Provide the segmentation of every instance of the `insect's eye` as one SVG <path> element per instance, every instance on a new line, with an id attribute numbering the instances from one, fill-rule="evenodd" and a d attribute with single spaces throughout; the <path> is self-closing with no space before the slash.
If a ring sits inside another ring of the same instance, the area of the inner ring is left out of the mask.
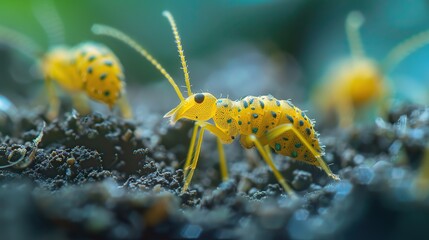
<path id="1" fill-rule="evenodd" d="M 194 101 L 197 103 L 201 103 L 203 102 L 205 97 L 204 94 L 199 93 L 194 96 Z"/>

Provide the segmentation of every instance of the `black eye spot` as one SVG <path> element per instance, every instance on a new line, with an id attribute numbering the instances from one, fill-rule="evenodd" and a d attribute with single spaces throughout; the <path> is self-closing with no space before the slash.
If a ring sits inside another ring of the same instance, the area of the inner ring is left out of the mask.
<path id="1" fill-rule="evenodd" d="M 204 94 L 199 93 L 194 96 L 194 101 L 197 103 L 201 103 L 203 102 L 205 97 Z"/>

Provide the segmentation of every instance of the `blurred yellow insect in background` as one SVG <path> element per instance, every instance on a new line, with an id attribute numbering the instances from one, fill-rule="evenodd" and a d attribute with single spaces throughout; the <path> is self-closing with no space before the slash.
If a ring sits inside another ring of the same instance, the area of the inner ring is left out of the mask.
<path id="1" fill-rule="evenodd" d="M 348 14 L 345 24 L 347 36 L 351 51 L 351 55 L 350 59 L 344 60 L 340 65 L 335 67 L 315 89 L 314 100 L 315 104 L 325 116 L 331 116 L 332 111 L 336 114 L 340 127 L 351 127 L 356 121 L 358 115 L 368 115 L 374 107 L 377 114 L 383 116 L 388 108 L 388 101 L 394 86 L 387 80 L 387 74 L 399 63 L 410 54 L 429 43 L 429 31 L 422 32 L 409 38 L 393 48 L 382 62 L 378 62 L 365 55 L 360 36 L 359 29 L 364 22 L 364 18 L 360 12 L 354 11 Z"/>
<path id="2" fill-rule="evenodd" d="M 103 103 L 107 105 L 112 109 L 116 104 L 119 104 L 122 116 L 128 118 L 132 118 L 132 111 L 126 99 L 124 77 L 121 64 L 112 51 L 103 45 L 97 43 L 85 42 L 73 48 L 62 47 L 62 46 L 51 49 L 42 59 L 42 68 L 49 96 L 50 106 L 48 113 L 48 117 L 52 119 L 58 115 L 59 106 L 59 102 L 55 92 L 55 86 L 52 84 L 55 82 L 70 94 L 74 101 L 74 105 L 83 113 L 89 112 L 89 108 L 82 94 L 87 96 L 92 99 Z"/>
<path id="3" fill-rule="evenodd" d="M 47 118 L 51 120 L 57 117 L 59 112 L 60 104 L 55 84 L 67 92 L 72 98 L 74 107 L 81 113 L 84 114 L 91 112 L 85 97 L 104 103 L 111 109 L 116 105 L 119 106 L 122 116 L 126 118 L 132 118 L 132 112 L 126 98 L 124 76 L 121 64 L 118 59 L 110 49 L 100 43 L 86 42 L 72 48 L 58 44 L 64 40 L 62 22 L 51 2 L 46 1 L 37 4 L 35 10 L 35 14 L 37 18 L 46 31 L 50 41 L 51 49 L 43 55 L 41 48 L 28 37 L 24 35 L 4 27 L 0 27 L 0 40 L 34 58 L 38 59 L 41 71 L 45 80 L 45 84 L 49 100 L 49 106 L 47 114 Z"/>
<path id="4" fill-rule="evenodd" d="M 120 31 L 110 27 L 101 25 L 94 25 L 93 33 L 111 36 L 124 42 L 140 53 L 160 71 L 168 80 L 173 87 L 180 100 L 179 105 L 163 116 L 169 118 L 172 124 L 181 119 L 189 119 L 195 122 L 190 145 L 184 168 L 185 178 L 182 192 L 187 191 L 197 165 L 202 143 L 203 135 L 206 130 L 215 135 L 217 139 L 221 170 L 223 181 L 228 178 L 226 159 L 224 155 L 223 144 L 232 143 L 235 138 L 240 135 L 240 142 L 244 148 L 256 148 L 273 171 L 275 176 L 285 191 L 291 195 L 295 196 L 293 191 L 276 167 L 271 156 L 271 149 L 278 153 L 322 168 L 332 179 L 340 180 L 337 176 L 333 174 L 322 158 L 324 151 L 319 142 L 318 135 L 314 128 L 314 124 L 303 111 L 296 107 L 289 101 L 276 99 L 271 95 L 255 97 L 249 96 L 235 101 L 225 98 L 218 99 L 208 92 L 198 93 L 192 93 L 187 66 L 180 39 L 174 19 L 169 12 L 165 11 L 163 15 L 168 19 L 173 31 L 181 61 L 187 89 L 188 97 L 184 98 L 176 83 L 161 65 L 142 47 L 132 39 Z M 208 121 L 212 120 L 214 124 Z"/>

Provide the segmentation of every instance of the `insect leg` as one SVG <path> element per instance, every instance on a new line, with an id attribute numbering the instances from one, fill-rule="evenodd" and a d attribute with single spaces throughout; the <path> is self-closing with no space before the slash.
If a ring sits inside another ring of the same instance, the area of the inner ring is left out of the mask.
<path id="1" fill-rule="evenodd" d="M 49 104 L 49 108 L 47 113 L 47 117 L 49 120 L 53 120 L 54 119 L 58 116 L 60 105 L 60 103 L 58 97 L 55 92 L 55 87 L 52 80 L 48 78 L 46 78 L 45 83 L 45 85 L 48 97 Z"/>
<path id="2" fill-rule="evenodd" d="M 130 119 L 134 116 L 133 115 L 132 109 L 125 94 L 123 94 L 118 100 L 117 104 L 118 104 L 119 109 L 121 113 L 121 116 L 126 119 Z"/>
<path id="3" fill-rule="evenodd" d="M 73 104 L 73 106 L 80 114 L 85 115 L 90 113 L 91 111 L 91 109 L 87 101 L 87 100 L 86 96 L 81 93 L 72 93 L 71 96 Z"/>
<path id="4" fill-rule="evenodd" d="M 354 121 L 354 109 L 350 102 L 349 102 L 347 98 L 342 101 L 338 101 L 334 104 L 336 104 L 335 108 L 338 117 L 339 125 L 342 128 L 348 128 L 352 126 Z"/>
<path id="5" fill-rule="evenodd" d="M 186 176 L 184 185 L 182 189 L 182 193 L 186 191 L 188 188 L 193 176 L 195 170 L 197 165 L 200 152 L 202 143 L 203 136 L 205 129 L 204 127 L 201 127 L 201 129 L 198 135 L 198 139 L 195 151 L 195 154 L 193 158 L 192 163 L 190 166 L 189 174 Z"/>
<path id="6" fill-rule="evenodd" d="M 205 122 L 196 122 L 195 124 L 193 136 L 192 136 L 190 149 L 188 153 L 187 159 L 185 165 L 185 181 L 184 186 L 182 189 L 182 193 L 187 190 L 193 176 L 198 160 L 201 148 L 204 131 L 207 130 L 213 134 L 220 140 L 225 141 L 228 139 L 230 140 L 231 138 L 221 130 L 215 126 L 209 123 Z M 198 127 L 202 127 L 198 135 L 198 139 L 194 153 L 191 150 L 195 144 L 197 132 Z M 226 161 L 224 157 L 224 160 L 220 159 L 222 166 L 222 161 Z M 194 154 L 192 161 L 190 160 Z M 225 164 L 225 171 L 226 169 L 226 162 Z M 223 148 L 221 150 L 223 153 Z"/>
<path id="7" fill-rule="evenodd" d="M 221 174 L 222 176 L 222 180 L 224 181 L 228 180 L 228 173 L 226 160 L 224 150 L 223 145 L 220 138 L 217 137 L 217 145 L 219 157 L 220 167 Z"/>
<path id="8" fill-rule="evenodd" d="M 335 180 L 340 180 L 340 179 L 337 175 L 333 174 L 320 155 L 302 135 L 292 124 L 282 124 L 270 130 L 265 136 L 265 137 L 264 141 L 269 142 L 270 142 L 282 135 L 284 133 L 288 131 L 293 131 L 293 132 L 313 155 L 317 160 L 319 164 L 320 167 L 325 171 L 328 176 Z"/>
<path id="9" fill-rule="evenodd" d="M 296 197 L 296 194 L 286 182 L 286 181 L 276 167 L 271 157 L 271 156 L 262 145 L 256 136 L 252 134 L 253 135 L 249 135 L 249 140 L 252 141 L 262 156 L 263 158 L 272 170 L 274 174 L 278 181 L 287 193 L 292 197 Z"/>
<path id="10" fill-rule="evenodd" d="M 271 150 L 271 149 L 269 145 L 265 145 L 264 148 L 268 156 L 272 159 Z"/>
<path id="11" fill-rule="evenodd" d="M 186 178 L 191 164 L 191 160 L 194 152 L 195 145 L 195 141 L 196 139 L 199 126 L 196 124 L 194 124 L 193 132 L 192 135 L 191 139 L 187 156 L 186 161 L 184 167 L 184 177 Z"/>
<path id="12" fill-rule="evenodd" d="M 197 124 L 204 128 L 213 134 L 217 137 L 217 145 L 219 157 L 221 176 L 222 174 L 222 180 L 225 181 L 228 179 L 228 174 L 227 167 L 226 158 L 224 153 L 223 144 L 226 143 L 232 142 L 232 138 L 217 127 L 209 123 L 205 122 L 198 122 L 195 124 Z"/>

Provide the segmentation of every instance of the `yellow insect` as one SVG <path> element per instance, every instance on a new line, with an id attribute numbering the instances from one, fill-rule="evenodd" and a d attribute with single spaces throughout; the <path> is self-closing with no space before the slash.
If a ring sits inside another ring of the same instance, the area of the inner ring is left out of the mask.
<path id="1" fill-rule="evenodd" d="M 322 168 L 333 179 L 340 180 L 337 176 L 333 174 L 322 158 L 324 151 L 319 142 L 318 135 L 314 128 L 314 123 L 307 117 L 305 113 L 286 100 L 278 100 L 271 96 L 248 96 L 240 100 L 233 101 L 226 98 L 218 99 L 208 92 L 198 93 L 192 93 L 187 66 L 176 24 L 171 14 L 167 10 L 162 14 L 168 19 L 173 31 L 181 61 L 188 93 L 188 97 L 184 98 L 176 83 L 161 65 L 142 47 L 132 39 L 118 30 L 107 26 L 99 25 L 94 25 L 92 31 L 97 34 L 107 35 L 122 41 L 136 50 L 157 68 L 168 80 L 173 87 L 180 100 L 179 105 L 163 116 L 169 118 L 172 124 L 181 119 L 188 119 L 195 122 L 189 150 L 184 168 L 185 178 L 182 192 L 187 191 L 197 165 L 202 143 L 204 132 L 209 131 L 217 137 L 218 148 L 220 159 L 221 172 L 223 180 L 228 179 L 227 166 L 222 144 L 229 144 L 238 136 L 243 147 L 248 148 L 256 147 L 266 162 L 271 168 L 279 182 L 287 193 L 294 196 L 294 193 L 274 164 L 270 152 L 272 148 L 275 152 Z M 211 118 L 215 124 L 210 123 Z"/>
<path id="2" fill-rule="evenodd" d="M 324 114 L 328 115 L 333 111 L 336 113 L 340 127 L 348 127 L 352 126 L 358 116 L 366 115 L 371 112 L 370 109 L 373 108 L 382 115 L 388 107 L 388 99 L 392 90 L 386 75 L 399 63 L 410 54 L 419 48 L 429 43 L 429 31 L 422 32 L 404 41 L 392 49 L 385 59 L 380 63 L 375 60 L 370 58 L 365 55 L 360 38 L 359 29 L 364 22 L 364 18 L 360 12 L 355 11 L 348 14 L 345 24 L 348 39 L 352 54 L 351 58 L 344 61 L 333 69 L 325 78 L 321 85 L 316 87 L 315 98 L 314 100 Z"/>
<path id="3" fill-rule="evenodd" d="M 60 104 L 54 82 L 64 90 L 72 97 L 74 105 L 79 111 L 84 114 L 90 111 L 85 96 L 108 105 L 111 109 L 118 104 L 123 117 L 128 118 L 132 118 L 132 112 L 126 98 L 124 76 L 121 64 L 113 52 L 105 46 L 99 43 L 87 42 L 72 48 L 58 44 L 63 38 L 62 25 L 58 15 L 51 3 L 47 2 L 42 2 L 36 10 L 35 15 L 47 32 L 53 47 L 47 53 L 43 54 L 40 47 L 27 36 L 4 27 L 0 27 L 0 41 L 4 42 L 32 57 L 40 60 L 40 68 L 44 78 L 49 100 L 49 106 L 47 117 L 52 120 L 58 116 Z"/>
<path id="4" fill-rule="evenodd" d="M 42 70 L 45 79 L 50 101 L 50 108 L 48 112 L 48 117 L 52 119 L 57 116 L 59 108 L 59 102 L 55 92 L 55 87 L 52 82 L 55 82 L 65 90 L 71 94 L 74 99 L 75 106 L 80 108 L 81 112 L 85 113 L 89 110 L 81 94 L 83 93 L 90 98 L 108 105 L 111 109 L 118 103 L 123 117 L 128 118 L 132 118 L 132 112 L 126 99 L 125 94 L 125 89 L 124 76 L 120 62 L 110 49 L 101 44 L 89 42 L 78 45 L 73 48 L 61 47 L 56 47 L 49 51 L 42 59 Z"/>

